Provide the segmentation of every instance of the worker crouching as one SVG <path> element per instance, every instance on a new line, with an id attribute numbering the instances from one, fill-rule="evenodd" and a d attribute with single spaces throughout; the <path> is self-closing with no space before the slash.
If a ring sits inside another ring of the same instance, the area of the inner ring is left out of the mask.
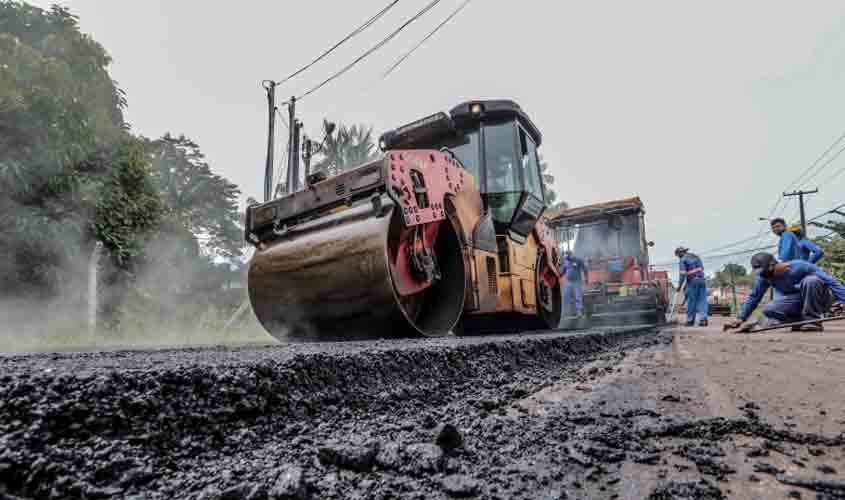
<path id="1" fill-rule="evenodd" d="M 770 287 L 780 292 L 776 299 L 764 307 L 763 315 L 768 326 L 784 323 L 822 319 L 830 304 L 831 292 L 839 303 L 845 303 L 845 287 L 813 263 L 800 260 L 778 262 L 771 253 L 759 253 L 752 256 L 751 263 L 755 280 L 752 290 L 736 319 L 726 325 L 727 329 L 738 329 L 749 332 L 756 325 L 747 321 Z M 793 327 L 793 331 L 823 331 L 823 324 L 818 323 Z"/>

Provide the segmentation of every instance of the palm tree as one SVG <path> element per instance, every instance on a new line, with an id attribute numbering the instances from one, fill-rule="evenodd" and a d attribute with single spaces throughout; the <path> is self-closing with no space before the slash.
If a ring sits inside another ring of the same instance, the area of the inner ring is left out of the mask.
<path id="1" fill-rule="evenodd" d="M 364 125 L 354 125 L 350 127 L 341 124 L 332 130 L 331 123 L 324 119 L 323 126 L 325 137 L 324 144 L 318 154 L 320 158 L 313 167 L 314 172 L 324 171 L 330 176 L 336 175 L 374 159 L 378 155 L 373 137 L 372 128 Z"/>
<path id="2" fill-rule="evenodd" d="M 555 201 L 557 200 L 557 194 L 552 187 L 555 181 L 555 177 L 550 173 L 548 171 L 548 163 L 543 158 L 541 154 L 538 154 L 539 165 L 544 187 L 544 195 L 546 203 L 550 206 L 555 205 Z"/>

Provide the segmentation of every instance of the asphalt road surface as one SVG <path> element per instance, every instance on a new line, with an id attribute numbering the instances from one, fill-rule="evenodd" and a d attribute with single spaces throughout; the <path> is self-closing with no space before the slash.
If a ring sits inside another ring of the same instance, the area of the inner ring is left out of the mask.
<path id="1" fill-rule="evenodd" d="M 448 498 L 551 499 L 845 498 L 845 385 L 845 333 L 726 335 L 711 329 L 636 329 L 434 340 L 202 348 L 0 357 L 0 498 L 193 498 L 197 499 Z"/>

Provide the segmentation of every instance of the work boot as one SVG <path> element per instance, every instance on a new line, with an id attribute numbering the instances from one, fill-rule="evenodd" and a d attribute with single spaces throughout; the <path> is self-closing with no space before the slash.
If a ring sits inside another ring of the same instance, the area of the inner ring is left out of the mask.
<path id="1" fill-rule="evenodd" d="M 707 327 L 708 325 L 708 320 L 705 319 L 700 321 L 699 326 L 703 327 Z"/>
<path id="2" fill-rule="evenodd" d="M 823 332 L 824 330 L 824 325 L 819 323 L 815 323 L 817 324 L 811 324 L 803 325 L 800 327 L 800 331 L 803 332 Z"/>
<path id="3" fill-rule="evenodd" d="M 690 327 L 695 325 L 695 322 L 693 321 L 687 321 L 685 324 L 685 326 Z"/>

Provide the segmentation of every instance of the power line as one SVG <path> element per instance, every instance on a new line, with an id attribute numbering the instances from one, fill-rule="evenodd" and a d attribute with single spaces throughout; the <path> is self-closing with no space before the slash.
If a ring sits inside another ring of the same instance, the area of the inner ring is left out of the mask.
<path id="1" fill-rule="evenodd" d="M 370 55 L 378 50 L 394 38 L 408 26 L 421 17 L 438 4 L 442 0 L 432 0 L 431 2 L 383 39 L 366 51 L 360 56 L 340 70 L 329 77 L 297 98 L 299 100 L 314 93 L 341 76 L 347 72 L 360 62 L 365 59 Z"/>
<path id="2" fill-rule="evenodd" d="M 837 171 L 823 182 L 822 185 L 827 185 L 838 177 L 845 169 L 845 168 L 841 168 L 841 169 Z M 826 164 L 831 164 L 844 150 L 845 152 L 845 147 L 843 147 L 834 154 Z"/>
<path id="3" fill-rule="evenodd" d="M 845 138 L 845 131 L 809 166 L 809 167 L 785 189 L 785 191 L 792 189 L 802 182 L 805 182 L 819 173 L 832 161 L 832 159 L 826 162 L 822 165 L 819 168 L 810 178 L 803 179 L 805 175 L 811 171 L 819 162 Z M 834 157 L 838 156 L 842 151 L 841 149 Z"/>
<path id="4" fill-rule="evenodd" d="M 845 137 L 845 131 L 840 136 L 823 151 L 801 174 L 786 187 L 783 191 L 787 191 L 794 188 L 801 182 L 805 182 L 819 173 L 834 159 L 841 154 L 842 150 L 837 152 L 834 158 L 820 166 L 814 174 L 810 178 L 804 179 L 806 175 L 812 171 Z M 769 212 L 767 218 L 771 219 L 784 199 L 783 197 L 778 197 L 778 199 Z M 758 243 L 761 239 L 766 229 L 765 226 L 758 232 Z"/>
<path id="5" fill-rule="evenodd" d="M 829 214 L 834 213 L 843 208 L 845 208 L 845 204 L 841 204 L 825 212 L 821 213 L 810 219 L 808 219 L 808 223 L 816 220 L 824 216 Z"/>
<path id="6" fill-rule="evenodd" d="M 346 42 L 364 31 L 381 18 L 397 4 L 400 0 L 394 0 L 385 7 L 365 22 L 321 54 L 312 61 L 276 83 L 278 85 L 286 82 L 304 72 L 329 55 Z"/>
<path id="7" fill-rule="evenodd" d="M 428 40 L 447 24 L 473 0 L 466 0 L 437 26 L 423 38 L 412 48 L 404 54 L 392 65 L 386 70 L 382 76 L 383 79 L 390 75 L 391 73 Z"/>
<path id="8" fill-rule="evenodd" d="M 278 108 L 276 108 L 275 112 L 277 116 L 278 116 L 280 120 L 285 126 L 289 131 L 290 127 L 288 123 L 286 118 L 282 115 Z"/>
<path id="9" fill-rule="evenodd" d="M 757 238 L 759 236 L 755 235 L 750 237 L 728 244 L 707 250 L 701 253 L 702 255 L 709 254 L 713 252 L 719 251 L 734 247 L 744 243 L 747 243 Z"/>
<path id="10" fill-rule="evenodd" d="M 777 245 L 770 245 L 761 247 L 751 248 L 733 252 L 715 255 L 705 256 L 700 256 L 701 261 L 709 261 L 742 255 L 769 250 L 776 248 Z M 654 267 L 673 267 L 677 265 L 677 262 L 668 262 L 655 264 Z"/>

